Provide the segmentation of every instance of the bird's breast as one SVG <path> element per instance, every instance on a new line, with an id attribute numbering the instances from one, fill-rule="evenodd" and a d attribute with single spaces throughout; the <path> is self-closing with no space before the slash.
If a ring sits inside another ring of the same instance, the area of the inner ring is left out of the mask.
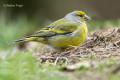
<path id="1" fill-rule="evenodd" d="M 71 39 L 72 45 L 77 46 L 82 44 L 86 41 L 87 37 L 88 29 L 87 30 L 87 26 L 88 25 L 84 24 L 83 25 L 78 27 L 78 29 L 74 32 L 73 33 L 71 36 L 74 37 Z"/>

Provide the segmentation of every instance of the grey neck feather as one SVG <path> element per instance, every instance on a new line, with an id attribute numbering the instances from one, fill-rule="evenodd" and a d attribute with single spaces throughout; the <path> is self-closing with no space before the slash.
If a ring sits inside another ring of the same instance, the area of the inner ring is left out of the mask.
<path id="1" fill-rule="evenodd" d="M 78 17 L 72 14 L 67 14 L 64 18 L 73 22 L 77 23 L 82 24 L 81 19 L 80 21 L 80 17 Z"/>

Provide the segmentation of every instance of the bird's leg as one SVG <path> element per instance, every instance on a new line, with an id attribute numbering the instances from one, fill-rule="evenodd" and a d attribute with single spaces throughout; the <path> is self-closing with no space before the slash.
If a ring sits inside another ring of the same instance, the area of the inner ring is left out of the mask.
<path id="1" fill-rule="evenodd" d="M 69 47 L 64 50 L 66 51 L 76 49 L 79 47 L 77 46 L 69 45 Z"/>

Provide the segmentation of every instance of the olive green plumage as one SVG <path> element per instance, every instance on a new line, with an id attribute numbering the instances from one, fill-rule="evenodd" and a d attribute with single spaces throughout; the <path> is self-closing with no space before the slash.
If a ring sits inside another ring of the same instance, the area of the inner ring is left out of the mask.
<path id="1" fill-rule="evenodd" d="M 88 33 L 87 29 L 86 20 L 90 19 L 89 18 L 86 14 L 85 12 L 81 11 L 74 11 L 68 14 L 63 18 L 56 21 L 36 32 L 34 34 L 22 39 L 18 40 L 17 42 L 25 41 L 30 42 L 28 41 L 33 41 L 38 42 L 49 45 L 56 48 L 66 48 L 70 46 L 79 46 L 85 42 L 87 38 L 87 31 Z"/>

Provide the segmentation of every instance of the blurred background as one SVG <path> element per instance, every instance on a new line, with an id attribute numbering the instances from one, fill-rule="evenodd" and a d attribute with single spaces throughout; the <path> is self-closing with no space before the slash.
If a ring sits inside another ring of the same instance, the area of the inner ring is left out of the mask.
<path id="1" fill-rule="evenodd" d="M 7 10 L 12 18 L 14 17 L 18 17 L 19 15 L 24 14 L 29 18 L 36 17 L 34 16 L 41 18 L 41 16 L 42 16 L 49 19 L 54 20 L 58 19 L 64 16 L 65 14 L 74 10 L 83 10 L 85 11 L 96 18 L 97 19 L 115 19 L 120 17 L 120 12 L 119 8 L 120 10 L 120 4 L 119 6 L 120 1 L 118 0 L 95 0 L 91 1 L 87 0 L 59 0 L 61 1 L 55 0 L 28 0 L 30 1 L 24 0 L 0 0 L 0 4 L 1 10 L 4 9 L 2 10 Z M 17 6 L 12 6 L 15 5 Z"/>
<path id="2" fill-rule="evenodd" d="M 119 6 L 120 0 L 81 0 L 0 0 L 0 38 L 0 49 L 4 48 L 9 47 L 14 40 L 16 40 L 26 35 L 30 34 L 35 31 L 54 21 L 63 17 L 68 13 L 75 10 L 82 10 L 86 12 L 92 19 L 89 23 L 88 21 L 89 29 L 90 30 L 101 29 L 105 27 L 115 27 L 119 26 L 120 22 L 119 20 L 120 16 L 120 4 Z"/>

